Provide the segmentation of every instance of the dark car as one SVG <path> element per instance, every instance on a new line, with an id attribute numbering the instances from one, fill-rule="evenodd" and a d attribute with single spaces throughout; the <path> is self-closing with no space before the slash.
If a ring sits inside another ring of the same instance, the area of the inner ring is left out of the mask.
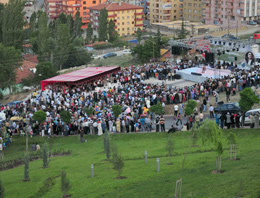
<path id="1" fill-rule="evenodd" d="M 115 53 L 110 52 L 112 53 L 108 53 L 103 56 L 103 58 L 107 58 L 117 56 L 117 54 Z"/>
<path id="2" fill-rule="evenodd" d="M 11 106 L 15 107 L 15 106 L 20 104 L 22 101 L 12 101 L 14 102 L 10 102 L 5 105 L 12 107 Z"/>
<path id="3" fill-rule="evenodd" d="M 226 112 L 232 113 L 236 113 L 241 111 L 240 107 L 235 103 L 231 103 L 229 104 L 224 104 L 220 105 L 215 108 L 214 109 L 215 113 L 228 113 Z"/>

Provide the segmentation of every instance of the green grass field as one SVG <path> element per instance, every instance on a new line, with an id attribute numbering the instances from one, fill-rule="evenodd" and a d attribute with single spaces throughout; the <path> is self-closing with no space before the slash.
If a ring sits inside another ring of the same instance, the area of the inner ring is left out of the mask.
<path id="1" fill-rule="evenodd" d="M 68 156 L 51 158 L 49 168 L 42 169 L 42 160 L 37 160 L 30 163 L 30 182 L 23 182 L 24 167 L 23 165 L 16 168 L 1 172 L 0 174 L 5 190 L 6 197 L 15 198 L 39 197 L 56 198 L 61 196 L 60 185 L 61 187 L 60 178 L 61 170 L 65 170 L 72 186 L 70 193 L 74 198 L 89 197 L 131 197 L 145 197 L 149 198 L 168 197 L 173 197 L 175 189 L 176 182 L 181 176 L 183 180 L 182 187 L 182 197 L 196 197 L 200 198 L 205 197 L 227 198 L 236 197 L 260 197 L 260 173 L 259 168 L 260 160 L 259 156 L 260 150 L 259 144 L 260 140 L 259 130 L 243 129 L 245 130 L 233 130 L 238 136 L 238 150 L 237 157 L 241 160 L 233 161 L 229 161 L 229 145 L 225 141 L 224 148 L 224 153 L 222 157 L 222 169 L 225 172 L 221 174 L 212 174 L 211 171 L 215 169 L 216 158 L 216 154 L 212 149 L 212 145 L 204 146 L 198 141 L 199 147 L 191 147 L 191 132 L 178 132 L 171 135 L 175 144 L 174 155 L 172 158 L 173 165 L 168 165 L 169 159 L 166 149 L 166 144 L 169 133 L 147 133 L 115 134 L 111 135 L 111 141 L 117 144 L 119 152 L 123 157 L 125 166 L 122 175 L 127 179 L 116 179 L 117 173 L 113 168 L 111 163 L 105 160 L 105 155 L 103 147 L 103 136 L 84 136 L 89 140 L 85 143 L 80 143 L 79 136 L 61 137 L 54 139 L 53 150 L 70 150 L 73 152 Z M 23 155 L 25 148 L 25 137 L 13 137 L 13 144 L 9 147 L 5 153 L 4 158 L 7 161 Z M 36 196 L 38 191 L 44 185 L 44 181 L 49 177 L 53 177 L 53 184 L 45 194 L 41 196 Z M 48 138 L 34 137 L 29 139 L 29 145 L 34 142 L 39 142 L 43 148 L 43 141 L 50 141 Z M 156 172 L 156 157 L 160 158 L 160 173 Z M 144 152 L 148 151 L 148 164 L 144 163 Z M 183 171 L 181 175 L 182 160 L 187 152 Z M 94 178 L 91 178 L 91 164 L 94 164 Z M 224 131 L 225 136 L 231 131 Z"/>
<path id="2" fill-rule="evenodd" d="M 134 61 L 132 56 L 130 55 L 121 55 L 123 56 L 119 56 L 103 59 L 92 60 L 91 63 L 91 64 L 95 64 L 97 66 L 114 66 L 129 67 L 131 65 L 138 65 L 142 63 L 138 61 Z"/>

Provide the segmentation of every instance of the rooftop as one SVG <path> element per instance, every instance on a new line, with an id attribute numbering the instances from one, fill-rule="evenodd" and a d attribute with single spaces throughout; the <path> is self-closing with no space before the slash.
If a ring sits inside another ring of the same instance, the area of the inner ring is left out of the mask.
<path id="1" fill-rule="evenodd" d="M 30 75 L 34 75 L 33 72 L 29 69 L 35 69 L 36 65 L 37 64 L 26 60 L 24 60 L 22 66 L 19 68 L 17 70 L 16 82 L 17 84 L 21 83 L 22 79 L 24 79 L 30 76 Z"/>

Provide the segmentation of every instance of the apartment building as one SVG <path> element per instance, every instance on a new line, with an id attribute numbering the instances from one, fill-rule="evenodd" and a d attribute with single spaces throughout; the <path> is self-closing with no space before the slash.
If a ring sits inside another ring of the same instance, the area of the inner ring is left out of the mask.
<path id="1" fill-rule="evenodd" d="M 212 24 L 219 25 L 224 28 L 230 27 L 233 28 L 241 25 L 241 22 L 246 21 L 254 20 L 259 18 L 260 14 L 260 1 L 258 0 L 207 0 L 203 0 L 203 15 L 205 23 L 206 24 Z"/>
<path id="2" fill-rule="evenodd" d="M 47 16 L 51 19 L 56 19 L 62 12 L 67 15 L 72 14 L 70 15 L 74 16 L 78 10 L 82 19 L 83 26 L 82 27 L 83 29 L 87 28 L 87 25 L 90 21 L 88 15 L 89 17 L 89 10 L 87 7 L 93 6 L 96 5 L 100 5 L 98 4 L 103 3 L 107 0 L 90 0 L 92 1 L 84 0 L 45 0 L 44 5 Z"/>
<path id="3" fill-rule="evenodd" d="M 184 20 L 186 20 L 194 22 L 201 22 L 203 21 L 202 10 L 202 0 L 184 0 L 183 3 L 183 14 Z"/>
<path id="4" fill-rule="evenodd" d="M 137 30 L 139 27 L 142 31 L 144 25 L 143 20 L 144 22 L 144 16 L 143 7 L 138 6 L 121 2 L 115 2 L 111 3 L 108 3 L 100 4 L 96 6 L 89 7 L 90 12 L 89 17 L 90 17 L 90 21 L 93 25 L 93 27 L 96 31 L 99 26 L 99 20 L 98 20 L 100 13 L 101 9 L 107 8 L 106 9 L 108 12 L 108 20 L 112 19 L 114 22 L 116 26 L 115 28 L 117 32 L 118 32 L 120 36 L 130 35 L 134 34 Z"/>
<path id="5" fill-rule="evenodd" d="M 183 1 L 186 1 L 184 0 L 150 0 L 150 23 L 160 23 L 173 21 L 182 19 L 183 15 Z"/>

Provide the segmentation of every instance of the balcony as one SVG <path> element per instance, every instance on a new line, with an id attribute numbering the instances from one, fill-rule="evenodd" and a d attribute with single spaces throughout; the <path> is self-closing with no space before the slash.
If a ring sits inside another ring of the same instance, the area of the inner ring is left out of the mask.
<path id="1" fill-rule="evenodd" d="M 117 14 L 112 14 L 114 15 L 108 15 L 108 18 L 112 18 L 117 17 Z"/>
<path id="2" fill-rule="evenodd" d="M 142 13 L 133 13 L 136 15 L 144 15 L 144 12 L 140 12 Z"/>
<path id="3" fill-rule="evenodd" d="M 73 7 L 81 7 L 81 4 L 73 4 Z"/>
<path id="4" fill-rule="evenodd" d="M 49 11 L 49 13 L 58 13 L 60 11 L 58 10 L 53 10 Z"/>
<path id="5" fill-rule="evenodd" d="M 145 19 L 143 18 L 136 18 L 133 20 L 138 21 L 143 21 Z"/>
<path id="6" fill-rule="evenodd" d="M 145 25 L 143 24 L 136 24 L 133 26 L 137 27 L 141 27 Z"/>
<path id="7" fill-rule="evenodd" d="M 64 12 L 69 13 L 74 13 L 74 11 L 72 10 L 67 10 Z"/>

